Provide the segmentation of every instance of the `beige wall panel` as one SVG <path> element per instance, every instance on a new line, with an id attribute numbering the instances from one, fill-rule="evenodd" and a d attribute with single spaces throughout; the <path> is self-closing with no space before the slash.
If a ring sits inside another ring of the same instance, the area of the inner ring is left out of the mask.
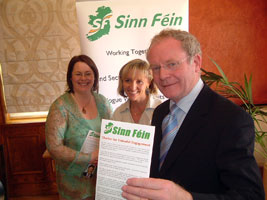
<path id="1" fill-rule="evenodd" d="M 18 0 L 0 0 L 1 9 L 0 18 L 0 60 L 2 67 L 6 103 L 8 113 L 42 111 L 47 111 L 54 100 L 66 90 L 66 74 L 68 62 L 72 56 L 77 55 L 81 53 L 80 46 L 79 31 L 77 22 L 75 0 L 32 0 L 24 1 Z"/>

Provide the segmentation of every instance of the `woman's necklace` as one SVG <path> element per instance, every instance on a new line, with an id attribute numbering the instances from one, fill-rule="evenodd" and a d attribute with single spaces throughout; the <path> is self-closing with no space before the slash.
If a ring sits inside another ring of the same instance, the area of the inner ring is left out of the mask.
<path id="1" fill-rule="evenodd" d="M 82 109 L 82 111 L 85 115 L 86 113 L 85 105 Z"/>
<path id="2" fill-rule="evenodd" d="M 85 104 L 82 108 L 82 113 L 84 114 L 88 113 L 86 111 L 86 107 L 90 104 L 91 100 L 91 98 L 90 98 L 88 103 Z"/>
<path id="3" fill-rule="evenodd" d="M 82 107 L 82 113 L 85 114 L 87 113 L 86 108 L 90 103 L 91 101 L 91 97 L 88 102 L 83 106 Z M 77 98 L 76 99 L 75 95 L 73 95 L 75 99 L 79 106 L 79 104 Z"/>

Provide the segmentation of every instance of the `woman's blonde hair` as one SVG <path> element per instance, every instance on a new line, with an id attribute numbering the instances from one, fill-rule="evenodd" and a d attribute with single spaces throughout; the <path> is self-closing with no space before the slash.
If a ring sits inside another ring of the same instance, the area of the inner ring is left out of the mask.
<path id="1" fill-rule="evenodd" d="M 149 87 L 147 91 L 148 94 L 156 94 L 157 92 L 157 88 L 155 84 L 154 83 L 153 78 L 149 65 L 146 61 L 139 59 L 134 59 L 125 64 L 120 70 L 119 75 L 119 79 L 118 92 L 121 96 L 126 97 L 127 97 L 124 90 L 123 85 L 123 81 L 131 70 L 132 76 L 134 76 L 137 70 L 142 72 L 149 81 L 150 83 Z"/>

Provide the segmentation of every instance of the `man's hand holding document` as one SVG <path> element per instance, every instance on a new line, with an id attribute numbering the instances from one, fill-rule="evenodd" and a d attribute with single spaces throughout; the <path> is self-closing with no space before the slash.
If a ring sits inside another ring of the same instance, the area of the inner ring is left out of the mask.
<path id="1" fill-rule="evenodd" d="M 102 120 L 100 139 L 97 175 L 96 196 L 96 200 L 107 199 L 123 199 L 121 195 L 122 192 L 121 187 L 126 184 L 127 179 L 133 177 L 144 178 L 148 178 L 149 176 L 154 135 L 155 127 L 151 126 L 108 120 Z"/>

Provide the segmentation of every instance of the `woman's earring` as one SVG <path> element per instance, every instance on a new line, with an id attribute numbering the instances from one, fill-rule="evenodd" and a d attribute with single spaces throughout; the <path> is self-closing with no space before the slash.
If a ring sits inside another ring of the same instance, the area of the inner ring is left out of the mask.
<path id="1" fill-rule="evenodd" d="M 147 87 L 145 91 L 146 95 L 149 95 L 150 93 L 150 89 L 148 88 Z"/>

